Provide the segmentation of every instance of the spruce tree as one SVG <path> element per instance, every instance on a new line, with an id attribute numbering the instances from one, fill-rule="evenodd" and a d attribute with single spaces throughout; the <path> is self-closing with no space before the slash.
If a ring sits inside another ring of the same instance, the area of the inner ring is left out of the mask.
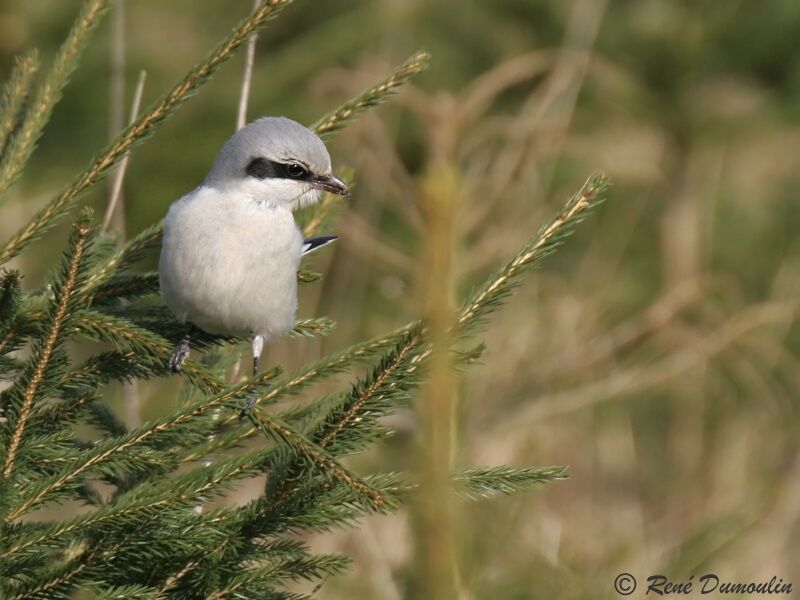
<path id="1" fill-rule="evenodd" d="M 379 442 L 388 433 L 383 417 L 407 405 L 424 376 L 431 348 L 426 322 L 418 321 L 327 356 L 290 374 L 271 367 L 254 377 L 231 384 L 224 379 L 232 339 L 201 335 L 202 359 L 188 361 L 183 371 L 185 390 L 179 409 L 130 430 L 103 400 L 107 384 L 168 377 L 167 358 L 183 330 L 159 297 L 157 273 L 136 270 L 137 263 L 160 248 L 161 225 L 150 227 L 120 247 L 97 227 L 89 209 L 77 213 L 62 257 L 43 288 L 23 291 L 23 274 L 5 268 L 0 277 L 0 509 L 0 592 L 4 598 L 70 598 L 80 589 L 100 598 L 303 598 L 286 590 L 287 581 L 319 580 L 348 568 L 346 556 L 311 553 L 297 533 L 350 526 L 362 514 L 391 511 L 419 491 L 414 479 L 401 473 L 357 474 L 342 463 L 342 458 Z M 73 212 L 80 196 L 119 163 L 131 148 L 149 138 L 253 34 L 290 0 L 270 0 L 259 5 L 226 39 L 103 149 L 73 181 L 0 247 L 0 264 L 5 264 Z M 0 202 L 26 165 L 88 39 L 106 11 L 108 0 L 87 0 L 48 72 L 37 79 L 39 60 L 33 53 L 19 59 L 4 89 L 0 109 Z M 576 224 L 600 201 L 606 181 L 596 174 L 498 271 L 464 300 L 452 325 L 453 361 L 466 367 L 480 350 L 470 350 L 489 318 L 534 266 L 556 249 Z M 520 491 L 567 476 L 565 467 L 468 467 L 452 474 L 452 490 L 473 499 Z M 311 127 L 325 139 L 389 96 L 427 65 L 427 54 L 419 52 L 370 89 L 319 119 Z M 259 497 L 244 506 L 209 505 L 243 479 L 264 474 L 268 481 Z M 280 404 L 327 377 L 349 372 L 352 384 L 331 396 L 306 397 L 292 409 Z M 47 521 L 29 519 L 42 509 L 72 500 L 87 507 L 77 516 Z M 295 335 L 324 335 L 333 325 L 326 317 L 297 322 Z M 330 201 L 324 201 L 305 221 L 305 234 L 317 233 L 331 215 Z M 244 421 L 238 417 L 243 398 L 258 397 L 257 405 Z M 76 425 L 89 425 L 96 434 L 90 440 L 77 435 Z M 300 282 L 313 283 L 320 275 L 302 270 Z M 75 345 L 96 351 L 76 360 Z M 101 496 L 96 483 L 105 482 L 113 492 Z M 245 440 L 260 439 L 242 450 Z"/>

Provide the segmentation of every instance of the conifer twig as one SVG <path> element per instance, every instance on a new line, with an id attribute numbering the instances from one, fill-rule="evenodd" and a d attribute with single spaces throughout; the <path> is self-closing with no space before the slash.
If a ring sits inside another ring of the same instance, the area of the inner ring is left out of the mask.
<path id="1" fill-rule="evenodd" d="M 17 58 L 13 71 L 3 90 L 2 98 L 0 98 L 0 158 L 4 156 L 3 150 L 10 134 L 18 124 L 18 120 L 30 91 L 33 80 L 39 67 L 38 53 L 34 50 L 24 56 Z"/>
<path id="2" fill-rule="evenodd" d="M 243 455 L 230 458 L 215 465 L 213 472 L 209 470 L 187 472 L 175 479 L 166 480 L 150 486 L 147 490 L 139 489 L 119 496 L 113 505 L 103 507 L 90 513 L 85 513 L 42 529 L 26 539 L 0 551 L 0 558 L 7 559 L 32 546 L 46 542 L 51 543 L 64 536 L 125 519 L 129 519 L 140 514 L 154 515 L 159 510 L 187 504 L 195 499 L 206 495 L 229 482 L 258 472 L 258 468 L 274 453 L 275 448 L 259 448 Z"/>
<path id="3" fill-rule="evenodd" d="M 82 293 L 87 294 L 125 266 L 129 265 L 138 260 L 148 251 L 159 247 L 163 234 L 163 220 L 147 228 L 130 240 L 118 251 L 95 268 L 87 277 L 82 287 Z"/>
<path id="4" fill-rule="evenodd" d="M 76 314 L 74 319 L 76 327 L 82 332 L 96 339 L 100 339 L 119 345 L 127 344 L 134 350 L 166 361 L 172 352 L 173 347 L 171 343 L 159 335 L 136 325 L 128 320 L 89 310 L 81 310 Z M 225 383 L 195 361 L 188 359 L 182 371 L 195 385 L 207 392 L 215 393 L 225 388 Z"/>
<path id="5" fill-rule="evenodd" d="M 335 329 L 336 323 L 326 317 L 307 319 L 297 321 L 293 329 L 289 334 L 292 337 L 308 337 L 325 336 L 330 334 Z"/>
<path id="6" fill-rule="evenodd" d="M 29 110 L 17 133 L 11 140 L 0 164 L 0 197 L 16 178 L 32 154 L 55 105 L 60 99 L 64 88 L 76 66 L 87 39 L 99 22 L 100 18 L 107 8 L 108 0 L 86 0 L 69 33 L 60 49 L 49 72 L 37 90 Z"/>
<path id="7" fill-rule="evenodd" d="M 27 422 L 31 413 L 38 389 L 44 380 L 45 372 L 55 349 L 60 340 L 63 327 L 66 320 L 69 306 L 75 291 L 79 270 L 85 251 L 90 229 L 87 218 L 83 217 L 74 226 L 72 247 L 70 251 L 68 269 L 61 293 L 54 308 L 51 325 L 40 351 L 35 355 L 36 365 L 32 375 L 22 394 L 22 402 L 17 419 L 13 424 L 13 431 L 5 457 L 2 477 L 8 479 L 13 469 L 17 450 L 22 440 Z"/>
<path id="8" fill-rule="evenodd" d="M 64 566 L 64 572 L 60 573 L 56 572 L 50 579 L 36 583 L 26 588 L 19 593 L 8 598 L 8 600 L 27 600 L 31 598 L 47 598 L 40 594 L 52 589 L 59 585 L 67 582 L 83 571 L 87 570 L 98 556 L 113 556 L 132 537 L 138 532 L 139 528 L 133 528 L 105 550 L 101 552 L 103 543 L 108 540 L 101 538 L 95 540 L 81 551 L 75 558 Z M 140 528 L 155 517 L 151 517 L 138 525 Z"/>
<path id="9" fill-rule="evenodd" d="M 405 366 L 407 373 L 414 373 L 417 361 L 411 355 L 413 350 L 422 340 L 423 332 L 422 327 L 418 326 L 410 329 L 404 340 L 391 352 L 385 358 L 362 387 L 356 386 L 354 395 L 344 411 L 333 421 L 326 428 L 319 442 L 320 446 L 325 447 L 330 446 L 341 432 L 350 426 L 361 417 L 366 405 L 374 400 L 375 396 L 398 387 L 398 383 L 393 378 L 400 369 Z M 410 364 L 405 363 L 410 359 Z"/>
<path id="10" fill-rule="evenodd" d="M 248 416 L 255 427 L 262 431 L 267 437 L 277 437 L 310 461 L 319 466 L 324 473 L 343 483 L 348 487 L 356 491 L 358 495 L 366 498 L 374 510 L 384 510 L 389 507 L 387 500 L 379 491 L 365 482 L 359 477 L 342 466 L 319 446 L 310 441 L 279 419 L 264 411 L 250 411 Z"/>
<path id="11" fill-rule="evenodd" d="M 419 322 L 414 322 L 397 330 L 361 343 L 342 351 L 328 356 L 314 364 L 303 368 L 292 374 L 286 379 L 271 386 L 259 401 L 259 407 L 264 407 L 277 402 L 282 398 L 297 393 L 309 385 L 324 378 L 341 372 L 350 365 L 372 359 L 378 354 L 396 346 L 398 342 L 411 331 L 419 326 Z M 252 436 L 258 431 L 254 428 L 239 429 L 226 436 L 219 436 L 211 442 L 192 449 L 181 456 L 181 462 L 197 460 L 207 453 L 233 447 Z M 232 415 L 221 423 L 221 427 L 232 425 L 237 421 L 237 417 Z"/>
<path id="12" fill-rule="evenodd" d="M 334 110 L 323 116 L 310 127 L 314 131 L 323 139 L 327 140 L 334 133 L 359 116 L 362 112 L 383 102 L 389 98 L 403 85 L 410 79 L 427 68 L 430 55 L 424 51 L 417 51 L 402 64 L 395 69 L 390 76 Z"/>
<path id="13" fill-rule="evenodd" d="M 101 230 L 106 231 L 109 226 L 122 192 L 122 187 L 130 157 L 130 152 L 126 152 L 121 161 L 114 176 L 112 183 L 109 200 L 103 222 Z M 140 71 L 132 103 L 129 122 L 132 124 L 138 115 L 140 105 L 146 78 L 146 70 Z"/>
<path id="14" fill-rule="evenodd" d="M 40 211 L 0 249 L 0 264 L 5 263 L 20 252 L 26 245 L 50 229 L 61 216 L 72 206 L 79 194 L 99 180 L 103 176 L 136 144 L 150 135 L 187 99 L 196 92 L 251 34 L 259 28 L 280 9 L 292 0 L 265 0 L 264 4 L 241 23 L 206 59 L 196 66 L 169 92 L 149 108 L 147 112 L 128 127 L 95 158 L 87 169 L 83 172 L 54 199 Z"/>
<path id="15" fill-rule="evenodd" d="M 22 494 L 17 504 L 9 511 L 8 519 L 15 519 L 40 502 L 50 494 L 90 469 L 133 447 L 143 444 L 152 438 L 169 432 L 193 419 L 246 394 L 277 376 L 280 371 L 276 368 L 271 370 L 262 372 L 253 378 L 235 386 L 229 387 L 210 398 L 205 398 L 169 416 L 147 424 L 131 431 L 125 435 L 98 443 L 64 469 L 41 482 L 27 494 Z"/>
<path id="16" fill-rule="evenodd" d="M 598 173 L 589 178 L 580 191 L 573 196 L 555 218 L 539 230 L 535 236 L 509 261 L 491 278 L 475 291 L 464 305 L 456 321 L 455 327 L 459 333 L 463 333 L 480 322 L 483 317 L 509 294 L 519 282 L 522 274 L 532 266 L 555 250 L 572 231 L 572 227 L 585 217 L 587 213 L 601 201 L 608 182 L 604 175 Z"/>
<path id="17" fill-rule="evenodd" d="M 454 476 L 452 482 L 457 491 L 469 500 L 483 499 L 500 494 L 508 494 L 524 490 L 533 489 L 549 481 L 564 479 L 568 479 L 568 468 L 561 466 L 535 467 L 517 467 L 500 466 L 496 467 L 475 467 L 463 470 Z"/>

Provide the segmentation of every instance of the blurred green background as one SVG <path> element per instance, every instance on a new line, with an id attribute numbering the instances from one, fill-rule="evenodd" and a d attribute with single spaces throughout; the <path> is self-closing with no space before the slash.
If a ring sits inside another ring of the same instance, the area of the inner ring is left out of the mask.
<path id="1" fill-rule="evenodd" d="M 270 349 L 267 359 L 291 368 L 318 355 L 404 324 L 418 315 L 421 214 L 417 201 L 419 180 L 435 147 L 445 143 L 457 163 L 461 185 L 456 266 L 462 295 L 511 255 L 595 169 L 603 169 L 613 182 L 608 201 L 493 319 L 485 335 L 487 354 L 460 380 L 458 464 L 568 464 L 572 478 L 532 493 L 459 507 L 460 584 L 465 598 L 614 598 L 612 583 L 618 572 L 667 574 L 678 580 L 713 571 L 723 580 L 756 581 L 800 575 L 800 389 L 798 307 L 800 300 L 800 45 L 800 4 L 795 0 L 736 1 L 620 0 L 326 0 L 297 0 L 259 36 L 249 115 L 283 114 L 308 123 L 383 76 L 419 46 L 432 53 L 431 68 L 393 101 L 350 127 L 331 144 L 334 164 L 354 170 L 355 195 L 330 228 L 343 239 L 313 265 L 326 279 L 302 290 L 300 317 L 328 314 L 339 326 L 326 340 L 287 340 Z M 124 20 L 124 106 L 112 95 L 113 14 L 95 36 L 29 167 L 2 213 L 0 236 L 7 237 L 69 181 L 109 139 L 115 106 L 126 114 L 139 70 L 147 70 L 144 104 L 158 97 L 250 11 L 252 1 L 135 0 L 125 3 Z M 170 203 L 200 183 L 217 150 L 233 131 L 243 64 L 241 54 L 132 157 L 125 183 L 124 228 L 128 236 L 161 219 Z M 405 514 L 367 519 L 353 529 L 313 537 L 314 547 L 353 555 L 355 568 L 320 589 L 319 598 L 399 598 L 405 589 L 412 549 Z M 0 74 L 7 77 L 14 55 L 36 46 L 45 61 L 53 56 L 80 4 L 61 0 L 0 1 Z M 414 425 L 410 412 L 392 418 L 399 435 L 352 464 L 366 471 L 407 467 Z M 30 288 L 39 284 L 64 245 L 64 229 L 52 233 L 17 260 Z M 137 393 L 145 419 L 177 402 L 175 380 L 139 386 Z M 103 213 L 108 192 L 102 184 L 84 199 Z M 114 406 L 126 411 L 123 391 L 110 390 Z"/>

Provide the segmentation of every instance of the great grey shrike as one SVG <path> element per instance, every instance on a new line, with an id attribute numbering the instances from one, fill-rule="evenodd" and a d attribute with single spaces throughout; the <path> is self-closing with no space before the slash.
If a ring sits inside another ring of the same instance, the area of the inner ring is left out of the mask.
<path id="1" fill-rule="evenodd" d="M 329 153 L 320 138 L 301 124 L 284 117 L 265 117 L 251 123 L 237 132 L 225 143 L 208 175 L 201 185 L 172 204 L 166 217 L 159 266 L 161 290 L 166 303 L 179 320 L 190 326 L 170 359 L 171 370 L 178 372 L 189 353 L 190 329 L 192 325 L 212 334 L 248 337 L 252 340 L 253 367 L 256 374 L 263 345 L 289 332 L 294 327 L 297 304 L 297 273 L 302 256 L 336 239 L 334 235 L 304 239 L 293 218 L 293 211 L 317 202 L 323 190 L 340 195 L 349 195 L 348 185 L 333 173 Z"/>

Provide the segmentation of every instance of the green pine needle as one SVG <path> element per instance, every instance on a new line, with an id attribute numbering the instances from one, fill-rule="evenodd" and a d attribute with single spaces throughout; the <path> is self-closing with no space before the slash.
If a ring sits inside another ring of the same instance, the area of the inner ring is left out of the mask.
<path id="1" fill-rule="evenodd" d="M 4 150 L 10 135 L 19 125 L 21 115 L 25 107 L 33 81 L 39 67 L 38 55 L 35 50 L 22 57 L 17 58 L 11 75 L 4 87 L 0 101 L 0 163 L 1 165 L 5 155 Z"/>
<path id="2" fill-rule="evenodd" d="M 598 173 L 589 178 L 582 188 L 570 199 L 564 207 L 549 223 L 542 227 L 530 241 L 492 277 L 476 290 L 464 304 L 456 322 L 456 328 L 459 333 L 469 332 L 482 323 L 485 316 L 498 307 L 521 281 L 522 277 L 530 268 L 555 251 L 572 232 L 575 225 L 588 215 L 590 211 L 602 201 L 607 185 L 607 180 L 603 174 Z"/>
<path id="3" fill-rule="evenodd" d="M 319 119 L 310 127 L 324 140 L 328 140 L 335 132 L 344 127 L 353 120 L 359 117 L 361 113 L 384 102 L 409 80 L 423 71 L 427 68 L 430 56 L 426 51 L 417 51 L 402 64 L 395 69 L 390 76 Z"/>
<path id="4" fill-rule="evenodd" d="M 18 130 L 9 143 L 0 162 L 0 199 L 4 198 L 7 189 L 19 175 L 31 156 L 52 113 L 54 107 L 61 98 L 63 90 L 76 67 L 83 50 L 90 35 L 97 26 L 108 6 L 108 0 L 87 0 L 60 49 L 49 72 L 37 90 L 30 107 Z M 36 65 L 35 58 L 27 60 L 27 80 L 31 77 Z"/>
<path id="5" fill-rule="evenodd" d="M 568 471 L 566 467 L 559 466 L 541 467 L 519 467 L 497 466 L 465 469 L 454 476 L 453 483 L 458 492 L 468 499 L 473 500 L 485 499 L 499 495 L 507 495 L 518 492 L 534 489 L 545 483 L 568 478 Z"/>

